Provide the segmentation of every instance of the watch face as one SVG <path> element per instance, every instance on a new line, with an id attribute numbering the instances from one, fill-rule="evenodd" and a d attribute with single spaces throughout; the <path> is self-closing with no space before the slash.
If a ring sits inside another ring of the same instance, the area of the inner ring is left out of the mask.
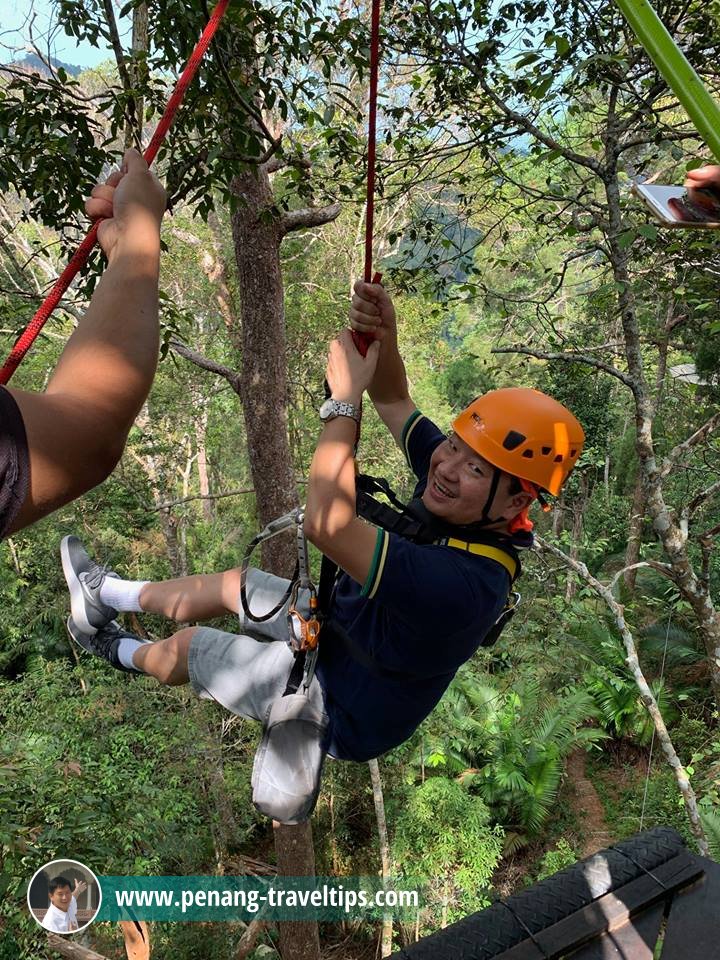
<path id="1" fill-rule="evenodd" d="M 324 420 L 328 418 L 333 414 L 334 410 L 334 402 L 331 398 L 327 398 L 323 403 L 320 408 L 319 413 L 320 419 Z"/>

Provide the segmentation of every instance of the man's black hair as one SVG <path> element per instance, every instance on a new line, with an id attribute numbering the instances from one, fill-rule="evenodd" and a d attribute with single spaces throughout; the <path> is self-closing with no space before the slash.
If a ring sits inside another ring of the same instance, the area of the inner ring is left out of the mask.
<path id="1" fill-rule="evenodd" d="M 510 480 L 508 488 L 508 493 L 510 496 L 514 496 L 524 491 L 519 478 L 513 475 L 510 475 Z"/>
<path id="2" fill-rule="evenodd" d="M 52 879 L 51 879 L 48 885 L 48 890 L 50 894 L 54 893 L 58 888 L 71 887 L 70 883 L 64 876 L 58 876 Z"/>

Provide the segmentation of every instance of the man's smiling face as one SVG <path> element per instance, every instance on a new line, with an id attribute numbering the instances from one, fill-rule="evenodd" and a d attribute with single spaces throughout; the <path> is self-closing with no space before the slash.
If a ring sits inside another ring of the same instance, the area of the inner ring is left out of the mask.
<path id="1" fill-rule="evenodd" d="M 492 487 L 494 467 L 474 451 L 456 434 L 451 433 L 445 441 L 437 446 L 431 457 L 427 485 L 421 500 L 430 512 L 448 522 L 459 525 L 480 521 Z M 501 518 L 496 524 L 490 524 L 489 528 L 501 529 L 533 499 L 526 493 L 511 494 L 509 490 L 513 479 L 509 474 L 502 472 L 490 510 L 490 518 Z"/>
<path id="2" fill-rule="evenodd" d="M 57 887 L 49 896 L 52 905 L 65 912 L 67 912 L 71 903 L 72 897 L 72 893 L 70 885 Z"/>

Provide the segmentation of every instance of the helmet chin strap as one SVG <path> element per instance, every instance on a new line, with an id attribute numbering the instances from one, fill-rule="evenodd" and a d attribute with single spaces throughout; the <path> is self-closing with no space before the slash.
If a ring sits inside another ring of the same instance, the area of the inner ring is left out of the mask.
<path id="1" fill-rule="evenodd" d="M 490 517 L 490 511 L 496 496 L 502 472 L 499 468 L 493 466 L 493 473 L 489 492 L 482 513 L 481 519 L 475 523 L 479 526 L 486 526 L 507 520 L 503 515 L 494 519 Z"/>

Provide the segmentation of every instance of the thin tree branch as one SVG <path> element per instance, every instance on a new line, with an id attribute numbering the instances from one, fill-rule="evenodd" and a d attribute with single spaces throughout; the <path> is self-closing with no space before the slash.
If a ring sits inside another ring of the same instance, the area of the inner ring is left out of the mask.
<path id="1" fill-rule="evenodd" d="M 318 227 L 333 221 L 338 217 L 341 211 L 341 203 L 335 203 L 325 207 L 306 208 L 286 213 L 280 221 L 280 228 L 283 234 L 307 228 Z"/>
<path id="2" fill-rule="evenodd" d="M 704 856 L 708 856 L 709 850 L 706 836 L 700 819 L 696 797 L 687 772 L 683 766 L 675 750 L 654 696 L 643 673 L 639 660 L 634 639 L 625 619 L 623 606 L 615 599 L 609 588 L 591 575 L 586 565 L 579 561 L 570 557 L 557 547 L 538 536 L 536 543 L 539 548 L 549 552 L 561 560 L 598 594 L 611 611 L 624 642 L 626 654 L 626 662 L 633 675 L 642 699 L 652 719 L 658 739 L 669 764 L 673 770 L 678 786 L 683 798 L 691 830 L 696 839 L 700 853 Z"/>
<path id="3" fill-rule="evenodd" d="M 544 132 L 527 117 L 510 108 L 507 103 L 498 96 L 482 77 L 478 77 L 478 83 L 483 92 L 505 116 L 511 119 L 528 133 L 551 150 L 557 151 L 566 161 L 592 170 L 599 176 L 603 175 L 601 165 L 591 157 L 580 154 L 567 147 Z M 470 58 L 462 56 L 462 60 L 466 61 Z"/>
<path id="4" fill-rule="evenodd" d="M 683 442 L 672 449 L 664 459 L 660 468 L 659 473 L 660 478 L 663 478 L 669 474 L 680 459 L 686 455 L 692 448 L 703 441 L 720 426 L 720 412 L 718 412 L 708 421 Z"/>
<path id="5" fill-rule="evenodd" d="M 649 568 L 653 569 L 674 581 L 674 573 L 671 566 L 657 561 L 641 561 L 624 567 L 618 571 L 608 585 L 608 589 L 613 592 L 618 580 L 627 572 L 637 569 L 644 568 Z"/>
<path id="6" fill-rule="evenodd" d="M 216 374 L 224 378 L 230 385 L 236 394 L 240 395 L 240 385 L 241 377 L 239 373 L 217 362 L 205 357 L 197 351 L 193 349 L 174 338 L 169 343 L 172 350 L 197 366 L 205 370 Z"/>
<path id="7" fill-rule="evenodd" d="M 280 147 L 281 138 L 275 138 L 264 122 L 262 111 L 242 95 L 231 78 L 224 59 L 222 50 L 217 37 L 213 37 L 212 50 L 219 67 L 228 86 L 236 101 L 250 119 L 255 122 L 262 133 L 270 144 L 270 154 Z M 209 21 L 211 14 L 206 0 L 201 0 L 205 17 Z"/>
<path id="8" fill-rule="evenodd" d="M 701 541 L 708 541 L 719 534 L 720 534 L 720 523 L 701 534 L 697 539 Z"/>
<path id="9" fill-rule="evenodd" d="M 656 143 L 656 138 L 649 136 L 639 137 L 635 139 L 619 143 L 615 150 L 616 157 L 627 150 L 650 144 Z M 673 132 L 667 131 L 662 131 L 662 142 L 694 140 L 699 140 L 698 136 L 690 127 L 686 130 L 682 130 Z"/>
<path id="10" fill-rule="evenodd" d="M 254 918 L 247 927 L 240 940 L 234 960 L 244 960 L 254 950 L 260 935 L 267 925 L 267 922 L 258 918 Z"/>
<path id="11" fill-rule="evenodd" d="M 720 491 L 720 480 L 718 480 L 703 491 L 696 495 L 689 503 L 687 509 L 688 516 L 692 516 L 703 503 Z"/>
<path id="12" fill-rule="evenodd" d="M 631 377 L 613 366 L 583 354 L 569 353 L 548 353 L 540 351 L 536 351 L 523 347 L 508 347 L 506 348 L 493 348 L 491 352 L 499 354 L 522 354 L 550 361 L 560 361 L 574 363 L 582 363 L 601 370 L 618 379 L 623 383 L 636 395 L 637 387 Z"/>
<path id="13" fill-rule="evenodd" d="M 304 157 L 279 157 L 275 156 L 268 160 L 264 168 L 269 175 L 289 166 L 308 170 L 312 169 L 312 165 L 311 161 Z"/>
<path id="14" fill-rule="evenodd" d="M 217 494 L 197 495 L 192 495 L 179 499 L 161 503 L 154 506 L 145 508 L 147 512 L 156 512 L 189 502 L 198 500 L 207 501 L 248 494 L 255 494 L 254 488 L 246 488 Z"/>
<path id="15" fill-rule="evenodd" d="M 103 6 L 120 79 L 127 98 L 126 103 L 125 117 L 127 129 L 137 148 L 141 150 L 142 146 L 138 129 L 142 121 L 138 122 L 136 103 L 132 93 L 133 85 L 122 46 L 113 9 L 111 0 L 103 0 Z"/>
<path id="16" fill-rule="evenodd" d="M 125 93 L 129 95 L 133 85 L 129 73 L 116 22 L 111 0 L 103 0 L 103 7 L 117 66 L 118 71 Z"/>

